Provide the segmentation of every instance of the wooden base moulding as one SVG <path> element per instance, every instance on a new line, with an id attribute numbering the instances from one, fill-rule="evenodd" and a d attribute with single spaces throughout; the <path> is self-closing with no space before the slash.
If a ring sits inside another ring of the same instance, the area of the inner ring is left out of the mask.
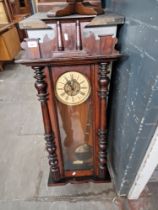
<path id="1" fill-rule="evenodd" d="M 50 171 L 48 181 L 48 185 L 49 187 L 54 186 L 58 186 L 65 185 L 69 183 L 74 184 L 81 184 L 90 182 L 95 183 L 110 183 L 111 181 L 111 179 L 109 173 L 107 172 L 106 176 L 102 179 L 97 177 L 93 177 L 89 176 L 90 177 L 86 176 L 88 177 L 74 177 L 64 178 L 59 181 L 55 182 L 53 178 L 52 174 Z"/>

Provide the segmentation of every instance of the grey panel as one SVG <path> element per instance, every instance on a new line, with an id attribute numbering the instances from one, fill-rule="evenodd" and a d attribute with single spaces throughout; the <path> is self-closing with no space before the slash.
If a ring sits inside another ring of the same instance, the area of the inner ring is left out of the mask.
<path id="1" fill-rule="evenodd" d="M 136 1 L 130 0 L 116 0 L 118 1 L 107 0 L 106 5 L 115 12 L 125 16 L 126 20 L 125 25 L 121 27 L 118 35 L 119 37 L 119 46 L 121 47 L 121 51 L 128 56 L 118 63 L 117 64 L 112 76 L 111 96 L 110 103 L 111 109 L 110 113 L 109 144 L 110 155 L 109 157 L 116 187 L 118 194 L 123 195 L 127 195 L 135 177 L 138 169 L 145 154 L 147 148 L 155 131 L 158 119 L 158 41 L 158 2 L 155 0 L 148 1 L 148 0 L 141 1 L 141 0 Z"/>

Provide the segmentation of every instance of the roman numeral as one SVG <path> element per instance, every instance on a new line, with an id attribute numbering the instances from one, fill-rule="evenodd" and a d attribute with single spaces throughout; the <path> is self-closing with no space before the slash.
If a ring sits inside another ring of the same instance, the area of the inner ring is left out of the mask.
<path id="1" fill-rule="evenodd" d="M 85 93 L 81 91 L 80 92 L 81 95 L 85 95 Z"/>
<path id="2" fill-rule="evenodd" d="M 79 83 L 81 84 L 85 82 L 85 81 L 84 80 Z"/>
<path id="3" fill-rule="evenodd" d="M 62 82 L 58 82 L 60 83 L 65 85 L 66 84 Z"/>
<path id="4" fill-rule="evenodd" d="M 64 92 L 60 94 L 63 98 L 64 94 L 65 96 L 65 92 Z"/>
<path id="5" fill-rule="evenodd" d="M 67 101 L 69 97 L 70 96 L 66 96 L 65 99 Z"/>
<path id="6" fill-rule="evenodd" d="M 71 79 L 73 80 L 73 74 L 70 74 Z"/>
<path id="7" fill-rule="evenodd" d="M 79 75 L 78 75 L 76 80 L 80 79 L 79 78 Z"/>
<path id="8" fill-rule="evenodd" d="M 67 77 L 64 77 L 67 82 L 69 81 Z"/>

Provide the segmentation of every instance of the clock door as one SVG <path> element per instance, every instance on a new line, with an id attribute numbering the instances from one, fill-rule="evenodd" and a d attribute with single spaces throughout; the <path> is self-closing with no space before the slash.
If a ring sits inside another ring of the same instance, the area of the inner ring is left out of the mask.
<path id="1" fill-rule="evenodd" d="M 93 86 L 92 82 L 93 72 L 90 65 L 80 66 L 59 67 L 54 67 L 52 72 L 52 76 L 54 87 L 54 92 L 56 104 L 57 118 L 62 151 L 63 160 L 64 172 L 65 177 L 80 176 L 91 176 L 95 174 L 95 161 L 94 157 L 95 149 L 95 128 L 93 92 Z"/>

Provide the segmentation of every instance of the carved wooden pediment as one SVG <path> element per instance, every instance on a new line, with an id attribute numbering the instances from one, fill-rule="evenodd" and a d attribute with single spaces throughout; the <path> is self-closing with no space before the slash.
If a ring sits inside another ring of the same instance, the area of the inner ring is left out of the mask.
<path id="1" fill-rule="evenodd" d="M 37 5 L 37 10 L 40 12 L 47 12 L 51 10 L 51 14 L 50 12 L 49 15 L 54 16 L 60 16 L 69 15 L 74 13 L 83 14 L 89 14 L 91 15 L 100 14 L 102 13 L 101 4 L 101 0 L 88 0 L 90 1 L 84 0 L 86 1 L 80 0 L 58 0 L 60 1 L 54 0 L 38 0 Z M 64 11 L 60 11 L 63 10 L 64 8 Z M 56 12 L 59 11 L 61 12 Z"/>

